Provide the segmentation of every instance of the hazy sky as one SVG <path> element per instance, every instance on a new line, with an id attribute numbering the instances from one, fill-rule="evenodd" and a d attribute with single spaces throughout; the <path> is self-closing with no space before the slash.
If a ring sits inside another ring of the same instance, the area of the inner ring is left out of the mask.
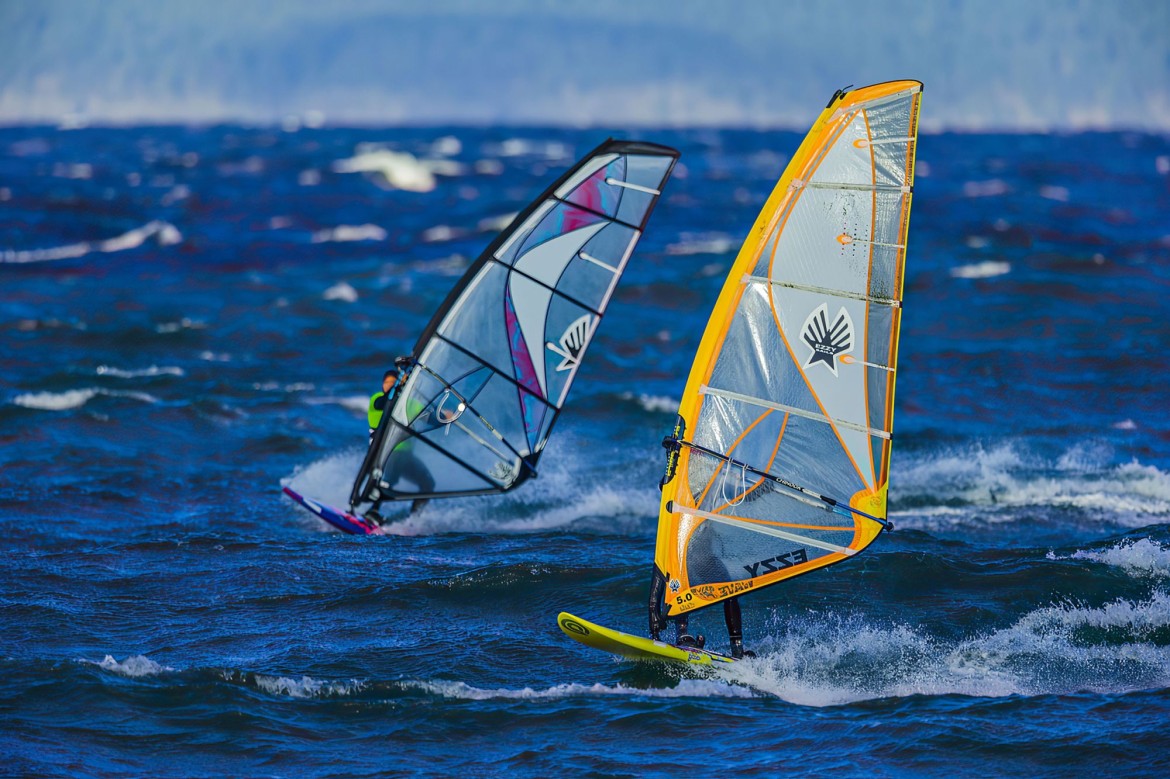
<path id="1" fill-rule="evenodd" d="M 924 128 L 1017 129 L 1134 128 L 1170 131 L 1170 0 L 734 0 L 591 0 L 584 2 L 541 0 L 198 0 L 0 0 L 0 123 L 59 121 L 64 117 L 113 122 L 238 120 L 272 122 L 317 111 L 330 123 L 407 123 L 805 126 L 838 87 L 915 77 L 925 83 Z"/>

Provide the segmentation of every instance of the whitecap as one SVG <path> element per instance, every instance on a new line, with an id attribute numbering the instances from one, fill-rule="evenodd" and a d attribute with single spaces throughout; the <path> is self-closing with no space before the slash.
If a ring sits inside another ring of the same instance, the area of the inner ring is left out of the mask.
<path id="1" fill-rule="evenodd" d="M 7 250 L 0 252 L 0 262 L 15 263 L 27 263 L 77 258 L 93 252 L 113 253 L 139 247 L 153 236 L 160 246 L 168 246 L 182 242 L 182 235 L 173 225 L 158 220 L 154 220 L 139 228 L 134 229 L 113 238 L 94 242 L 81 242 L 47 249 L 25 250 Z"/>
<path id="2" fill-rule="evenodd" d="M 1170 548 L 1162 545 L 1149 538 L 1124 540 L 1104 550 L 1079 550 L 1071 555 L 1071 559 L 1088 560 L 1120 568 L 1130 575 L 1141 578 L 1163 578 L 1170 577 Z"/>
<path id="3" fill-rule="evenodd" d="M 332 170 L 341 173 L 353 173 L 357 172 L 375 174 L 377 181 L 390 188 L 419 193 L 429 192 L 435 189 L 437 184 L 435 174 L 430 167 L 409 153 L 359 146 L 358 153 L 352 157 L 336 161 L 332 164 Z"/>
<path id="4" fill-rule="evenodd" d="M 343 281 L 336 284 L 325 290 L 322 296 L 324 300 L 338 300 L 351 303 L 356 302 L 359 296 L 356 290 L 349 284 Z"/>
<path id="5" fill-rule="evenodd" d="M 147 393 L 132 391 L 116 391 L 97 388 L 87 388 L 56 393 L 50 392 L 20 394 L 13 399 L 12 404 L 32 409 L 51 411 L 64 411 L 82 407 L 93 398 L 99 395 L 114 397 L 124 397 L 148 403 L 155 404 L 160 402 L 157 398 Z"/>
<path id="6" fill-rule="evenodd" d="M 95 388 L 89 388 L 55 393 L 47 392 L 22 394 L 15 397 L 12 402 L 16 405 L 32 409 L 55 411 L 68 410 L 81 407 L 100 392 Z"/>
<path id="7" fill-rule="evenodd" d="M 963 195 L 970 198 L 985 197 L 991 197 L 1005 194 L 1011 191 L 1007 183 L 999 179 L 992 179 L 984 181 L 969 181 L 964 183 L 963 188 Z"/>
<path id="8" fill-rule="evenodd" d="M 641 688 L 621 685 L 566 683 L 542 689 L 527 687 L 517 689 L 505 688 L 479 688 L 457 681 L 415 681 L 402 683 L 406 687 L 413 687 L 428 693 L 448 698 L 477 701 L 498 699 L 517 700 L 542 700 L 587 697 L 703 698 L 749 698 L 757 696 L 749 689 L 717 680 L 683 679 L 675 687 L 661 688 Z"/>
<path id="9" fill-rule="evenodd" d="M 988 260 L 982 262 L 958 266 L 950 270 L 950 275 L 955 278 L 976 279 L 990 278 L 1007 274 L 1012 270 L 1009 262 Z"/>
<path id="10" fill-rule="evenodd" d="M 929 635 L 923 627 L 912 625 L 872 625 L 862 615 L 842 616 L 812 612 L 786 620 L 784 634 L 765 638 L 753 647 L 759 655 L 715 670 L 720 678 L 802 705 L 822 707 L 890 697 L 957 695 L 992 698 L 1020 695 L 1062 695 L 1084 690 L 1118 692 L 1170 686 L 1170 647 L 1159 645 L 1159 637 L 1170 625 L 1170 597 L 1159 591 L 1146 601 L 1119 600 L 1096 607 L 1071 604 L 1043 606 L 1028 612 L 1006 627 L 950 642 Z"/>
<path id="11" fill-rule="evenodd" d="M 96 370 L 97 375 L 110 376 L 120 378 L 132 378 L 151 377 L 167 375 L 182 377 L 185 373 L 182 368 L 167 366 L 162 367 L 153 366 L 143 369 L 120 369 L 112 366 L 100 365 Z"/>
<path id="12" fill-rule="evenodd" d="M 128 677 L 134 678 L 157 675 L 167 671 L 174 671 L 175 669 L 158 663 L 143 655 L 128 656 L 124 661 L 118 661 L 112 656 L 107 654 L 102 661 L 96 662 L 82 659 L 81 662 L 96 665 L 103 669 Z"/>
<path id="13" fill-rule="evenodd" d="M 697 236 L 683 236 L 684 240 L 676 243 L 668 244 L 665 251 L 668 255 L 683 256 L 702 254 L 709 254 L 720 255 L 730 253 L 737 248 L 736 240 L 724 234 L 716 233 Z"/>
<path id="14" fill-rule="evenodd" d="M 268 676 L 257 674 L 255 680 L 257 687 L 263 691 L 273 695 L 283 695 L 294 698 L 312 698 L 348 696 L 365 688 L 366 683 L 360 680 L 336 681 L 323 681 L 314 679 L 306 675 L 298 679 L 287 677 Z"/>
<path id="15" fill-rule="evenodd" d="M 387 230 L 377 225 L 367 223 L 360 225 L 341 225 L 333 228 L 321 230 L 313 233 L 311 239 L 312 243 L 371 241 L 384 241 L 388 236 Z"/>
<path id="16" fill-rule="evenodd" d="M 622 392 L 619 397 L 623 400 L 630 401 L 636 401 L 638 405 L 646 411 L 653 413 L 675 413 L 679 406 L 680 401 L 673 397 L 642 393 Z"/>

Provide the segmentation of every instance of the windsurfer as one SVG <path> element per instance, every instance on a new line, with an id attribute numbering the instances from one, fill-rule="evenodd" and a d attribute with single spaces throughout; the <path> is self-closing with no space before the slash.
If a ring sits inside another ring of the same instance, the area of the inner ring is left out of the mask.
<path id="1" fill-rule="evenodd" d="M 427 468 L 411 451 L 414 442 L 405 439 L 392 449 L 399 455 L 392 459 L 390 470 L 385 475 L 387 483 L 393 484 L 401 477 L 415 484 L 420 492 L 427 493 L 434 491 L 434 480 Z M 383 378 L 382 391 L 370 397 L 368 417 L 369 431 L 369 441 L 371 445 L 384 413 L 392 407 L 397 390 L 400 373 L 397 367 L 385 371 Z M 367 519 L 379 525 L 384 521 L 379 511 L 381 499 L 376 499 L 363 515 Z M 410 513 L 416 513 L 429 502 L 426 498 L 413 500 Z M 395 360 L 396 366 L 408 363 L 410 358 L 400 357 Z"/>

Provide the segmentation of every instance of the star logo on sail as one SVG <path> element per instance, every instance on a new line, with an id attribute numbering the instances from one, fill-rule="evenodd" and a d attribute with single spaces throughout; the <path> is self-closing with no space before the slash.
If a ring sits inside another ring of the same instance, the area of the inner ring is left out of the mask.
<path id="1" fill-rule="evenodd" d="M 828 305 L 823 303 L 806 318 L 801 331 L 802 338 L 810 349 L 809 357 L 804 367 L 809 368 L 818 363 L 823 365 L 836 376 L 838 375 L 837 361 L 839 356 L 850 352 L 854 346 L 854 326 L 851 318 L 844 307 L 840 308 L 831 325 L 829 324 Z"/>
<path id="2" fill-rule="evenodd" d="M 585 314 L 570 324 L 560 338 L 558 345 L 551 342 L 546 343 L 547 348 L 560 356 L 562 360 L 560 364 L 555 367 L 558 372 L 568 370 L 576 366 L 588 340 L 593 319 L 590 314 Z"/>

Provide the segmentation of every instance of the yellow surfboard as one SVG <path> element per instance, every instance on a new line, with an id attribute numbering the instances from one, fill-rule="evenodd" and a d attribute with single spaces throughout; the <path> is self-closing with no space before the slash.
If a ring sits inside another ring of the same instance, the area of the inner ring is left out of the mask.
<path id="1" fill-rule="evenodd" d="M 659 660 L 702 665 L 728 664 L 735 662 L 734 658 L 704 649 L 677 646 L 667 643 L 629 634 L 603 627 L 566 612 L 558 614 L 558 624 L 565 634 L 584 645 L 614 654 L 638 660 Z"/>

